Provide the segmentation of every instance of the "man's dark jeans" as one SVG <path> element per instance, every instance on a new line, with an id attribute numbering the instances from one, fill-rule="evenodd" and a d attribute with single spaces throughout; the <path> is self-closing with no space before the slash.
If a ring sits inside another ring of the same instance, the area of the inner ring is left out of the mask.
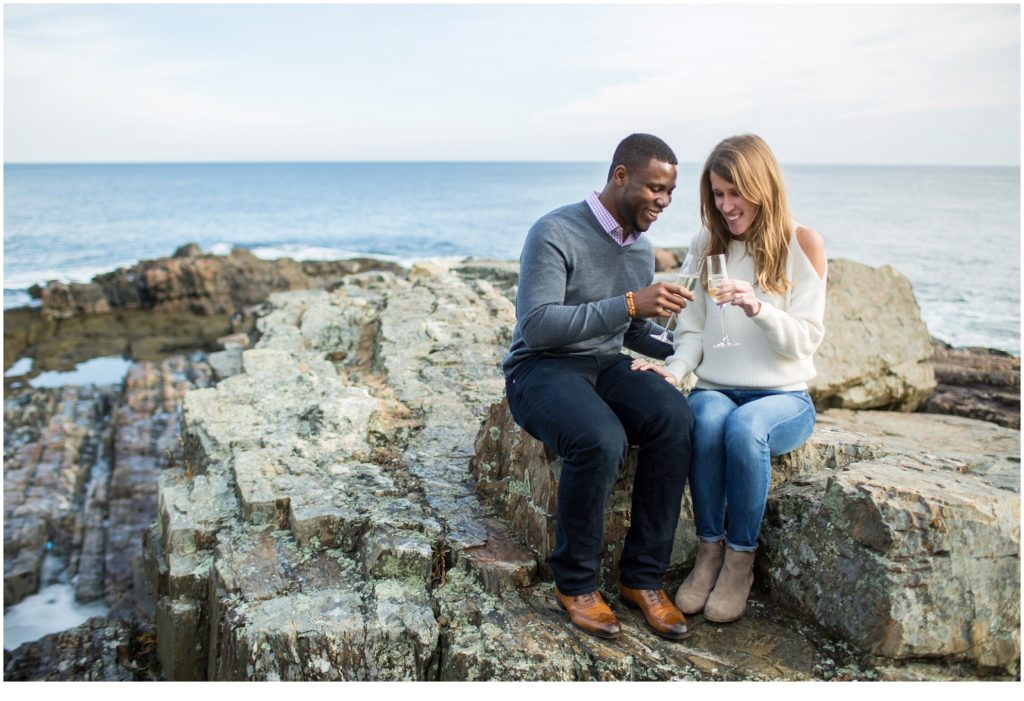
<path id="1" fill-rule="evenodd" d="M 631 520 L 620 563 L 620 581 L 631 589 L 659 589 L 670 560 L 674 534 L 689 468 L 694 418 L 682 393 L 655 373 L 631 371 L 631 357 L 621 354 L 608 357 L 576 356 L 540 356 L 521 361 L 505 384 L 512 417 L 527 432 L 555 450 L 564 460 L 557 493 L 556 542 L 549 561 L 559 592 L 572 597 L 594 591 L 603 551 L 604 512 L 607 499 L 624 462 L 630 444 L 640 448 L 633 486 Z"/>

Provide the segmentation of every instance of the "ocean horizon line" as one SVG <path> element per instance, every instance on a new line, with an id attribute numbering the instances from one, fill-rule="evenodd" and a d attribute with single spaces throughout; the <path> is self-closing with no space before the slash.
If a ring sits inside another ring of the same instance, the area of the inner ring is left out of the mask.
<path id="1" fill-rule="evenodd" d="M 503 159 L 491 160 L 479 159 L 469 160 L 441 159 L 437 160 L 417 159 L 402 160 L 398 159 L 368 160 L 357 159 L 353 160 L 269 160 L 149 161 L 4 161 L 4 167 L 105 166 L 224 166 L 228 165 L 249 166 L 302 165 L 517 165 L 579 165 L 606 164 L 607 160 L 555 160 L 549 159 L 535 160 L 521 159 L 513 160 Z M 938 169 L 963 169 L 968 170 L 987 169 L 1020 170 L 1020 164 L 948 164 L 926 163 L 853 163 L 831 162 L 783 162 L 782 167 L 813 167 L 917 169 L 933 168 Z M 683 160 L 678 165 L 700 166 L 703 162 Z"/>

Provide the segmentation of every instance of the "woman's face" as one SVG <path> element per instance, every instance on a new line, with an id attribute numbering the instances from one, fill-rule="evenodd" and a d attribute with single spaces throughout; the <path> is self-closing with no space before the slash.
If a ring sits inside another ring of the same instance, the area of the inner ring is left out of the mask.
<path id="1" fill-rule="evenodd" d="M 736 237 L 743 237 L 750 228 L 757 213 L 758 206 L 742 197 L 735 185 L 711 171 L 710 176 L 710 182 L 716 208 L 723 217 L 732 235 Z"/>

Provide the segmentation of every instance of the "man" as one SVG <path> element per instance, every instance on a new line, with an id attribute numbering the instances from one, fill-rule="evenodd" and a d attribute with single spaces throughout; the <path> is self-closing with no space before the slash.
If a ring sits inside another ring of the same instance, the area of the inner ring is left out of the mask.
<path id="1" fill-rule="evenodd" d="M 653 245 L 642 235 L 670 203 L 677 176 L 677 157 L 660 138 L 636 133 L 623 140 L 616 149 L 605 187 L 584 201 L 556 209 L 535 222 L 524 243 L 516 304 L 517 320 L 510 351 L 503 362 L 509 406 L 514 419 L 524 430 L 554 449 L 564 460 L 557 493 L 556 544 L 548 560 L 555 579 L 557 598 L 575 625 L 596 636 L 618 638 L 622 627 L 595 587 L 603 551 L 604 507 L 631 444 L 640 446 L 632 497 L 631 523 L 620 562 L 620 596 L 626 604 L 640 608 L 653 631 L 675 641 L 690 635 L 683 614 L 675 608 L 662 589 L 689 467 L 693 417 L 682 394 L 656 374 L 630 371 L 631 358 L 621 352 L 623 346 L 661 360 L 671 354 L 672 346 L 651 337 L 662 329 L 645 318 L 678 312 L 694 294 L 677 284 L 651 284 L 654 270 Z"/>

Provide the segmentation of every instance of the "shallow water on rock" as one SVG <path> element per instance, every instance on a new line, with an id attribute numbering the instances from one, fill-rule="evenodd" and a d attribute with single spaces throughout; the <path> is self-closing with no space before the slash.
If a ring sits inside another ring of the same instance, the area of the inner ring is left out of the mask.
<path id="1" fill-rule="evenodd" d="M 29 384 L 33 387 L 38 388 L 91 384 L 102 385 L 117 384 L 123 381 L 133 361 L 117 356 L 107 356 L 94 358 L 78 364 L 74 370 L 65 372 L 50 371 L 42 373 L 36 377 L 29 380 Z"/>
<path id="2" fill-rule="evenodd" d="M 85 604 L 75 602 L 74 584 L 58 581 L 45 587 L 4 611 L 3 620 L 4 627 L 3 638 L 3 649 L 12 650 L 25 643 L 35 641 L 47 635 L 74 628 L 94 616 L 107 616 L 108 607 L 102 601 Z M 56 559 L 48 556 L 43 566 L 44 574 L 48 571 L 59 571 L 60 565 Z"/>
<path id="3" fill-rule="evenodd" d="M 4 374 L 4 377 L 18 377 L 26 375 L 31 372 L 34 362 L 34 358 L 23 357 L 16 361 Z"/>

